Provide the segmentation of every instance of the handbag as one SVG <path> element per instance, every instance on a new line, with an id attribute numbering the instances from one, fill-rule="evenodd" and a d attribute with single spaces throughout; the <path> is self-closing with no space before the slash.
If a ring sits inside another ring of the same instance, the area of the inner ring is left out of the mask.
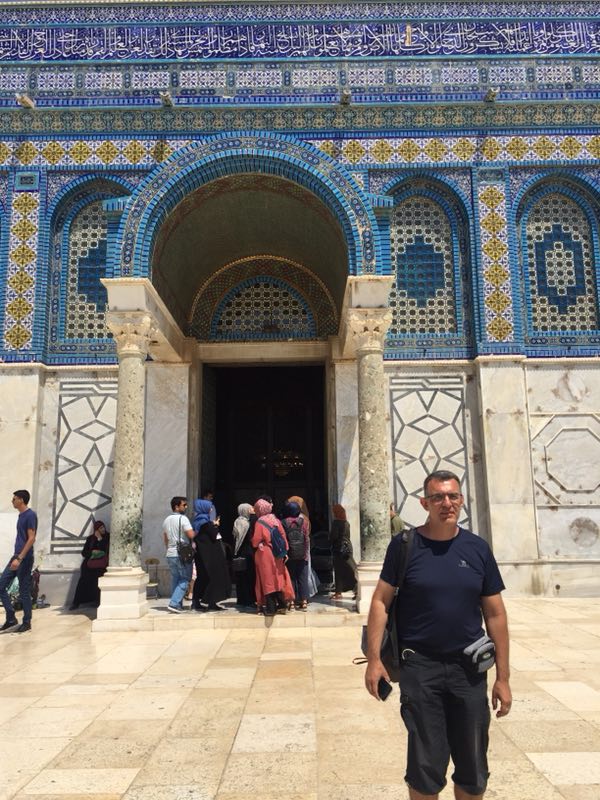
<path id="1" fill-rule="evenodd" d="M 345 538 L 341 540 L 339 552 L 342 559 L 346 561 L 350 559 L 353 554 L 352 545 L 349 539 Z"/>
<path id="2" fill-rule="evenodd" d="M 395 590 L 393 599 L 388 610 L 388 617 L 381 645 L 380 658 L 386 669 L 392 682 L 400 682 L 400 653 L 396 621 L 398 596 L 403 586 L 410 554 L 414 539 L 414 529 L 400 534 L 402 543 Z M 366 659 L 368 646 L 367 635 L 367 626 L 363 626 L 361 644 L 361 649 Z"/>
<path id="3" fill-rule="evenodd" d="M 234 557 L 232 560 L 232 568 L 234 573 L 240 573 L 246 571 L 247 567 L 247 561 L 245 557 Z"/>
<path id="4" fill-rule="evenodd" d="M 97 550 L 92 550 L 91 555 L 87 562 L 87 567 L 93 569 L 106 569 L 108 565 L 108 555 L 104 551 L 95 549 Z"/>
<path id="5" fill-rule="evenodd" d="M 180 515 L 178 535 L 177 550 L 178 556 L 182 564 L 187 565 L 192 563 L 194 559 L 194 549 L 188 538 L 187 544 L 181 537 L 181 515 Z"/>

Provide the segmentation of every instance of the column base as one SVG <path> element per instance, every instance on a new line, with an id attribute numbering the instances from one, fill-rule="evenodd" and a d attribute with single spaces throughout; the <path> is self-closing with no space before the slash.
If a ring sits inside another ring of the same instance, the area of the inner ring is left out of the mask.
<path id="1" fill-rule="evenodd" d="M 380 575 L 383 562 L 362 562 L 358 565 L 357 572 L 357 579 L 358 583 L 357 596 L 357 611 L 361 614 L 367 614 L 369 610 L 373 594 Z"/>
<path id="2" fill-rule="evenodd" d="M 138 620 L 148 613 L 148 604 L 146 598 L 146 586 L 148 582 L 148 575 L 139 567 L 109 567 L 104 576 L 99 579 L 99 586 L 101 590 L 101 600 L 96 619 L 92 625 L 92 631 L 109 630 L 111 621 Z"/>

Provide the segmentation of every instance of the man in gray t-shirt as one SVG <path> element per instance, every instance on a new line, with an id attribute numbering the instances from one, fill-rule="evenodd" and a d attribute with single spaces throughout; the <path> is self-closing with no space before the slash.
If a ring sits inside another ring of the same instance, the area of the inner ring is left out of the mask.
<path id="1" fill-rule="evenodd" d="M 171 500 L 172 513 L 163 521 L 163 538 L 166 549 L 166 558 L 170 569 L 172 581 L 172 595 L 167 610 L 172 613 L 181 613 L 183 609 L 182 602 L 192 577 L 193 563 L 183 564 L 179 556 L 177 547 L 180 541 L 186 543 L 194 538 L 193 528 L 185 513 L 188 506 L 186 497 L 175 496 Z"/>

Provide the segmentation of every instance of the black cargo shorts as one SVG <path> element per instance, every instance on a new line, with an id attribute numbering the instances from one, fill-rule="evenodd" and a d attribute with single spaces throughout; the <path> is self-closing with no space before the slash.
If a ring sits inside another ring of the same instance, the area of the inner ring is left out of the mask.
<path id="1" fill-rule="evenodd" d="M 400 669 L 401 715 L 408 732 L 408 745 L 406 783 L 421 794 L 438 794 L 446 784 L 446 773 L 451 756 L 455 768 L 451 780 L 469 794 L 478 795 L 485 791 L 489 774 L 487 760 L 488 736 L 490 713 L 487 695 L 487 674 L 474 674 L 464 667 L 459 656 L 434 657 L 404 648 Z"/>

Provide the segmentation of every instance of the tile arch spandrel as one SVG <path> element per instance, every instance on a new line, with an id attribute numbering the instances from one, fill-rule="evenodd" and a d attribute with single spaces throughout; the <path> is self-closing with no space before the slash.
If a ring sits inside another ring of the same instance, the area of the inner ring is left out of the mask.
<path id="1" fill-rule="evenodd" d="M 221 134 L 193 143 L 172 155 L 137 188 L 127 208 L 119 229 L 120 251 L 115 254 L 114 271 L 123 276 L 140 274 L 147 268 L 159 228 L 183 195 L 193 191 L 205 182 L 236 173 L 253 172 L 278 175 L 305 186 L 326 204 L 342 226 L 348 249 L 348 268 L 351 275 L 374 274 L 383 262 L 375 215 L 368 197 L 349 172 L 331 157 L 309 143 L 281 134 L 244 132 L 236 136 Z"/>

